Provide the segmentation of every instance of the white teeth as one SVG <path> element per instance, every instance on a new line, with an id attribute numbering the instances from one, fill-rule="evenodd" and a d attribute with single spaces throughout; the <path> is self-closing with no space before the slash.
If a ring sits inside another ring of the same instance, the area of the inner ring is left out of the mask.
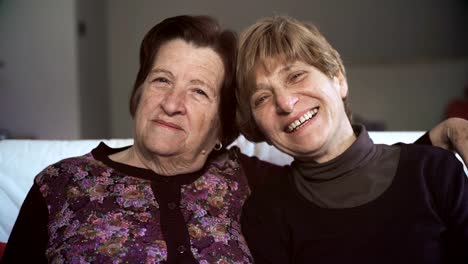
<path id="1" fill-rule="evenodd" d="M 318 108 L 315 108 L 307 112 L 297 120 L 296 120 L 289 125 L 287 129 L 287 132 L 290 133 L 294 131 L 307 121 L 317 114 L 318 110 Z"/>

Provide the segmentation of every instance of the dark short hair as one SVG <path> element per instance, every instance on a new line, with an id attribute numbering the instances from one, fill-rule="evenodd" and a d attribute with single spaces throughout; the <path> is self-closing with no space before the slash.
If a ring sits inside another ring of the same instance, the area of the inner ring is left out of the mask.
<path id="1" fill-rule="evenodd" d="M 182 15 L 165 19 L 149 30 L 143 39 L 140 49 L 140 67 L 133 88 L 130 98 L 130 113 L 133 118 L 139 103 L 142 91 L 142 85 L 150 72 L 155 58 L 161 46 L 170 41 L 176 39 L 181 39 L 198 47 L 207 47 L 212 49 L 221 57 L 224 67 L 224 79 L 222 83 L 220 95 L 220 104 L 218 113 L 221 125 L 221 141 L 224 147 L 233 142 L 239 136 L 239 131 L 235 123 L 236 108 L 235 91 L 235 71 L 237 51 L 237 36 L 234 31 L 222 29 L 220 25 L 214 18 L 207 16 L 196 16 Z"/>

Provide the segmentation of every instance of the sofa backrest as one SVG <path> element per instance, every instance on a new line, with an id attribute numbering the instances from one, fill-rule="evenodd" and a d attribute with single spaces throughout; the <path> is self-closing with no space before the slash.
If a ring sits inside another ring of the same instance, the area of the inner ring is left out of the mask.
<path id="1" fill-rule="evenodd" d="M 102 141 L 112 147 L 120 147 L 133 144 L 133 139 L 110 139 L 108 140 L 0 140 L 0 241 L 6 242 L 10 232 L 16 219 L 20 207 L 26 195 L 33 183 L 34 177 L 43 169 L 47 166 L 65 158 L 82 155 L 89 152 L 94 148 Z M 238 145 L 244 154 L 251 156 L 256 156 L 261 159 L 280 165 L 289 164 L 292 160 L 292 158 L 280 152 L 273 147 L 265 143 L 259 143 L 255 144 L 246 140 L 242 135 L 231 145 Z M 370 132 L 371 137 L 375 143 L 392 144 L 397 142 L 412 143 L 424 133 L 422 132 Z"/>

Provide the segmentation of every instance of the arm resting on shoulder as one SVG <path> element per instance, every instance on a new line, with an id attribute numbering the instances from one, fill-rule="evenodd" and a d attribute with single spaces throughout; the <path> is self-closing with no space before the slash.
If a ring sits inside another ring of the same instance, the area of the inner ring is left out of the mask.
<path id="1" fill-rule="evenodd" d="M 251 196 L 244 205 L 241 219 L 242 231 L 246 240 L 252 255 L 256 264 L 286 264 L 290 263 L 290 255 L 287 248 L 290 243 L 286 242 L 284 238 L 285 226 L 281 225 L 280 216 L 274 213 L 263 205 L 259 204 L 255 197 Z"/>
<path id="2" fill-rule="evenodd" d="M 450 118 L 440 123 L 432 129 L 429 133 L 430 142 L 435 146 L 454 151 L 458 153 L 461 157 L 466 165 L 468 165 L 468 120 L 460 118 Z M 420 142 L 419 139 L 416 143 L 428 144 L 428 141 Z M 423 136 L 421 139 L 425 137 Z"/>
<path id="3" fill-rule="evenodd" d="M 244 172 L 248 180 L 249 186 L 252 191 L 258 187 L 263 186 L 269 182 L 271 178 L 275 175 L 286 175 L 287 171 L 285 167 L 280 166 L 261 160 L 256 157 L 250 157 L 244 154 L 239 151 L 238 156 Z"/>
<path id="4" fill-rule="evenodd" d="M 445 236 L 445 240 L 448 244 L 446 248 L 449 250 L 449 257 L 453 262 L 449 263 L 468 263 L 468 179 L 464 172 L 461 162 L 452 155 L 447 155 L 439 161 L 433 161 L 432 168 L 433 174 L 431 178 L 433 179 L 432 184 L 435 205 L 446 226 L 447 230 Z"/>

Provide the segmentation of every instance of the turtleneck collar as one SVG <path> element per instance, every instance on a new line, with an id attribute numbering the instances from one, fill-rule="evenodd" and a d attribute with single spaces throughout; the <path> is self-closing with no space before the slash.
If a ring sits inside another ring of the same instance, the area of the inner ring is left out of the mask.
<path id="1" fill-rule="evenodd" d="M 300 195 L 317 205 L 321 207 L 332 208 L 346 208 L 358 206 L 368 202 L 374 199 L 378 196 L 390 185 L 396 171 L 399 154 L 399 148 L 382 145 L 375 145 L 369 136 L 363 125 L 353 126 L 354 133 L 358 136 L 355 141 L 347 150 L 337 157 L 327 162 L 323 163 L 303 162 L 296 159 L 291 165 L 291 173 L 296 187 Z M 382 154 L 385 149 L 385 155 Z"/>
<path id="2" fill-rule="evenodd" d="M 357 166 L 361 166 L 367 163 L 375 154 L 376 148 L 363 125 L 357 125 L 352 127 L 357 138 L 352 145 L 340 155 L 333 159 L 324 163 L 305 162 L 295 159 L 291 165 L 303 175 L 310 181 L 314 181 L 318 182 L 332 180 L 345 174 L 353 170 Z M 309 175 L 307 172 L 311 170 L 315 171 L 313 175 Z"/>

